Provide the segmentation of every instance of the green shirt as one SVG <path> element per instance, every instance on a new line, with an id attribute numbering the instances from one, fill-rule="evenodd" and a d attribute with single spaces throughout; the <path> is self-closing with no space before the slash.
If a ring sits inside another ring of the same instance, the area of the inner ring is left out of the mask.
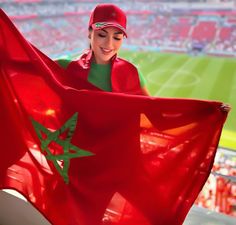
<path id="1" fill-rule="evenodd" d="M 91 68 L 89 73 L 88 80 L 89 82 L 103 90 L 108 91 L 112 91 L 111 79 L 110 78 L 111 65 L 109 64 L 97 64 L 93 62 L 92 61 Z"/>
<path id="2" fill-rule="evenodd" d="M 112 91 L 111 80 L 110 75 L 111 69 L 111 65 L 109 64 L 95 64 L 97 63 L 92 62 L 88 78 L 88 81 L 97 87 L 103 90 L 108 91 Z M 68 59 L 60 59 L 56 62 L 64 68 L 66 68 L 72 60 Z M 142 74 L 139 71 L 139 76 L 141 88 L 145 86 L 145 80 Z"/>

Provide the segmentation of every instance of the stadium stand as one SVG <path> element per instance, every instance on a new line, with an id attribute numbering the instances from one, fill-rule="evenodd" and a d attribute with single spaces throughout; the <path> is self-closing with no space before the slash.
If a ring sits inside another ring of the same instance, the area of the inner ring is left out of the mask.
<path id="1" fill-rule="evenodd" d="M 205 53 L 213 54 L 234 56 L 236 48 L 235 44 L 236 38 L 235 18 L 236 10 L 228 9 L 191 9 L 187 10 L 185 5 L 181 4 L 183 8 L 177 10 L 161 4 L 151 1 L 147 5 L 142 1 L 136 1 L 134 5 L 132 0 L 122 5 L 129 17 L 128 32 L 129 37 L 126 41 L 126 46 L 132 46 L 141 49 L 150 49 L 166 51 L 188 52 L 196 42 L 204 47 Z M 87 42 L 84 36 L 84 31 L 86 33 L 88 17 L 95 4 L 104 1 L 91 1 L 73 0 L 65 1 L 59 0 L 50 2 L 42 0 L 14 0 L 10 1 L 0 1 L 1 6 L 11 17 L 17 26 L 31 42 L 47 53 L 55 57 L 62 53 L 66 54 L 70 51 L 82 49 L 87 47 Z M 114 0 L 113 2 L 123 2 Z M 202 3 L 207 1 L 198 1 Z"/>

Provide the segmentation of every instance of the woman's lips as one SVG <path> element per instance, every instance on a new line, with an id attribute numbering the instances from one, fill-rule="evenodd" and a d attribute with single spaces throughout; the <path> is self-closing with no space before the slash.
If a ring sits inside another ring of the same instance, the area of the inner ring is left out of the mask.
<path id="1" fill-rule="evenodd" d="M 106 55 L 108 55 L 113 51 L 111 49 L 101 48 L 102 53 Z"/>

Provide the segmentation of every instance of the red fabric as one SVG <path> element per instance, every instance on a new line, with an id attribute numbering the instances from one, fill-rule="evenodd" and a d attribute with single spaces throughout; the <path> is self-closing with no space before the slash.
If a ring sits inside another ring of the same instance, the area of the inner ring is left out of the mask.
<path id="1" fill-rule="evenodd" d="M 54 62 L 34 48 L 23 38 L 4 13 L 0 10 L 0 103 L 1 108 L 0 113 L 1 123 L 0 130 L 1 146 L 0 169 L 0 188 L 13 188 L 20 192 L 55 225 L 98 225 L 106 209 L 105 220 L 111 220 L 113 224 L 133 224 L 177 225 L 181 224 L 206 180 L 211 170 L 222 127 L 227 115 L 220 110 L 221 102 L 180 99 L 159 98 L 112 93 L 90 90 L 77 90 L 63 85 L 65 73 Z M 69 170 L 69 185 L 65 184 L 63 180 L 50 162 L 47 162 L 40 150 L 40 143 L 31 123 L 31 117 L 51 131 L 59 129 L 75 112 L 78 112 L 78 123 L 71 143 L 96 154 L 92 156 L 72 159 Z"/>
<path id="2" fill-rule="evenodd" d="M 118 57 L 114 56 L 112 60 L 111 73 L 111 80 L 112 92 L 119 92 L 131 94 L 142 94 L 138 71 L 136 67 L 127 61 Z M 68 85 L 77 89 L 83 89 L 98 90 L 100 89 L 88 82 L 88 78 L 92 59 L 92 54 L 91 50 L 87 50 L 80 56 L 79 60 L 70 63 L 66 70 L 67 75 L 65 81 Z"/>

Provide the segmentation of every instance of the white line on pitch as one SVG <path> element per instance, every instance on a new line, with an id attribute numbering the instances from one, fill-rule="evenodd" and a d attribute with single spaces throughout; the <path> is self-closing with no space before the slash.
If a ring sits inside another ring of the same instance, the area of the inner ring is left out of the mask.
<path id="1" fill-rule="evenodd" d="M 174 74 L 164 83 L 166 84 L 163 84 L 159 90 L 154 94 L 154 96 L 158 96 L 168 85 L 168 83 L 172 82 L 172 80 L 174 80 L 178 75 L 181 71 L 182 68 L 186 66 L 186 64 L 188 64 L 191 60 L 192 62 L 192 58 L 189 58 Z"/>

